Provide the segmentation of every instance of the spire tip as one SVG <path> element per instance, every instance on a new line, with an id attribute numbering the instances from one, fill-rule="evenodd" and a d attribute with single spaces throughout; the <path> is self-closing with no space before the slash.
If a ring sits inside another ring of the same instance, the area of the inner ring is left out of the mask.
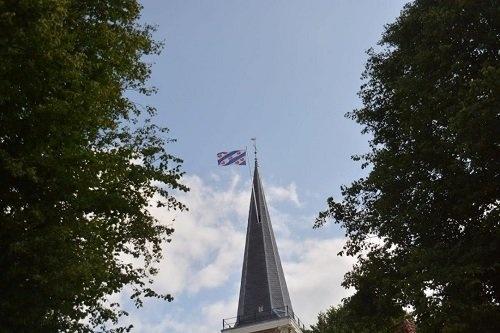
<path id="1" fill-rule="evenodd" d="M 257 153 L 257 148 L 256 139 L 255 137 L 250 139 L 253 141 L 254 153 L 255 165 L 257 168 L 258 164 Z"/>

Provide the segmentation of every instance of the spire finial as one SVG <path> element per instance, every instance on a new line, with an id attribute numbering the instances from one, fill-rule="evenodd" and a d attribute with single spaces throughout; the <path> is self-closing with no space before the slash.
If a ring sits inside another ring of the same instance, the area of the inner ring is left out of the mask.
<path id="1" fill-rule="evenodd" d="M 256 139 L 255 137 L 250 139 L 253 141 L 254 154 L 255 162 L 256 167 L 258 165 L 257 154 L 257 150 Z"/>

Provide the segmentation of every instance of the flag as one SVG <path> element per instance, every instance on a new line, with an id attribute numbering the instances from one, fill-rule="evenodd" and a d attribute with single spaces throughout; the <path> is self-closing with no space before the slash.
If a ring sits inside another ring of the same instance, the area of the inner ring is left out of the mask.
<path id="1" fill-rule="evenodd" d="M 224 152 L 219 152 L 217 155 L 218 161 L 218 165 L 223 166 L 232 165 L 230 164 L 242 165 L 246 165 L 246 150 L 234 150 L 236 151 Z"/>

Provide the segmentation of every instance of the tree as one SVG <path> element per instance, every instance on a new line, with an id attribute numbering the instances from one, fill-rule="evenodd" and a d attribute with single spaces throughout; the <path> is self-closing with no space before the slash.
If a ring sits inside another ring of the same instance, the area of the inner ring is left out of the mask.
<path id="1" fill-rule="evenodd" d="M 363 257 L 367 253 L 366 260 L 361 261 L 345 279 L 346 286 L 355 286 L 360 280 L 384 270 L 394 272 L 376 283 L 380 289 L 396 288 L 395 301 L 402 307 L 413 307 L 419 330 L 423 332 L 497 332 L 500 328 L 500 266 L 498 262 L 500 238 L 500 101 L 500 12 L 498 2 L 489 0 L 465 1 L 416 0 L 406 6 L 397 20 L 386 27 L 378 51 L 371 50 L 364 75 L 365 82 L 361 88 L 362 108 L 349 113 L 350 117 L 364 127 L 363 132 L 371 135 L 371 152 L 354 158 L 370 169 L 368 176 L 342 187 L 342 200 L 328 199 L 328 209 L 320 213 L 315 226 L 320 226 L 330 217 L 344 227 L 349 240 L 344 250 L 345 254 Z"/>
<path id="2" fill-rule="evenodd" d="M 120 316 L 124 314 L 119 305 L 106 302 L 107 296 L 129 286 L 133 291 L 132 299 L 138 307 L 146 296 L 170 300 L 172 296 L 157 294 L 151 287 L 151 279 L 156 273 L 155 265 L 161 257 L 161 245 L 170 239 L 173 228 L 158 222 L 147 210 L 152 204 L 174 210 L 186 208 L 171 195 L 173 190 L 187 191 L 181 183 L 180 160 L 166 151 L 166 143 L 173 141 L 165 137 L 166 129 L 155 125 L 149 120 L 156 112 L 155 108 L 136 105 L 128 96 L 153 93 L 154 89 L 147 86 L 151 68 L 143 60 L 145 56 L 158 53 L 162 45 L 152 39 L 152 26 L 138 24 L 141 7 L 136 0 L 48 0 L 30 1 L 0 0 L 0 314 L 0 332 L 91 332 L 95 330 L 113 331 L 105 326 L 107 322 L 117 323 Z M 115 331 L 125 331 L 130 328 L 122 327 Z"/>
<path id="3" fill-rule="evenodd" d="M 342 304 L 336 307 L 332 307 L 325 312 L 319 314 L 317 323 L 311 327 L 310 333 L 388 333 L 397 332 L 399 324 L 403 319 L 401 318 L 380 318 L 376 321 L 373 321 L 374 318 L 373 313 L 367 313 L 368 316 L 363 316 L 363 312 L 367 310 L 364 303 L 358 303 L 363 299 L 358 299 L 356 294 L 354 299 L 349 298 L 344 300 Z M 356 312 L 361 309 L 361 312 Z"/>
<path id="4" fill-rule="evenodd" d="M 357 290 L 352 296 L 345 298 L 339 306 L 330 308 L 324 313 L 319 313 L 317 325 L 312 326 L 312 333 L 388 333 L 395 332 L 400 324 L 408 315 L 395 300 L 398 292 L 397 288 L 391 288 L 391 285 L 378 282 L 388 278 L 392 275 L 392 271 L 383 270 L 373 271 L 369 274 L 365 274 L 358 269 L 366 266 L 380 268 L 379 263 L 374 264 L 375 260 L 360 259 L 367 261 L 367 265 L 358 266 L 356 270 L 347 274 L 344 286 L 351 285 Z M 355 279 L 350 280 L 354 274 Z"/>

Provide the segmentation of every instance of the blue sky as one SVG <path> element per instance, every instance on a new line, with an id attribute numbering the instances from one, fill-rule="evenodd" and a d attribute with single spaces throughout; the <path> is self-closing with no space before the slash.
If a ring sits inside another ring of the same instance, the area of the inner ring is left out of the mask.
<path id="1" fill-rule="evenodd" d="M 311 230 L 314 217 L 324 207 L 327 196 L 339 196 L 339 187 L 363 175 L 359 167 L 349 156 L 368 151 L 368 137 L 360 134 L 361 128 L 343 115 L 361 105 L 357 95 L 368 48 L 376 46 L 385 24 L 393 21 L 407 1 L 395 0 L 263 1 L 218 0 L 206 1 L 180 0 L 144 0 L 143 21 L 159 26 L 155 38 L 166 41 L 162 55 L 151 59 L 154 63 L 151 83 L 160 90 L 154 97 L 136 99 L 140 103 L 155 105 L 159 111 L 156 122 L 171 129 L 170 136 L 179 140 L 170 147 L 175 154 L 184 159 L 185 181 L 193 190 L 180 198 L 191 207 L 187 214 L 159 211 L 154 212 L 163 223 L 172 223 L 176 229 L 172 244 L 165 246 L 165 259 L 155 283 L 160 290 L 173 293 L 176 301 L 166 304 L 150 301 L 140 310 L 131 310 L 129 321 L 135 324 L 137 332 L 214 332 L 220 329 L 222 318 L 235 315 L 243 251 L 244 234 L 249 201 L 249 168 L 217 168 L 216 152 L 250 146 L 250 137 L 257 137 L 261 172 L 287 280 L 296 312 L 306 323 L 312 323 L 316 313 L 337 302 L 348 293 L 339 286 L 342 276 L 353 263 L 352 259 L 335 257 L 343 242 L 343 232 L 334 224 L 319 230 Z"/>

